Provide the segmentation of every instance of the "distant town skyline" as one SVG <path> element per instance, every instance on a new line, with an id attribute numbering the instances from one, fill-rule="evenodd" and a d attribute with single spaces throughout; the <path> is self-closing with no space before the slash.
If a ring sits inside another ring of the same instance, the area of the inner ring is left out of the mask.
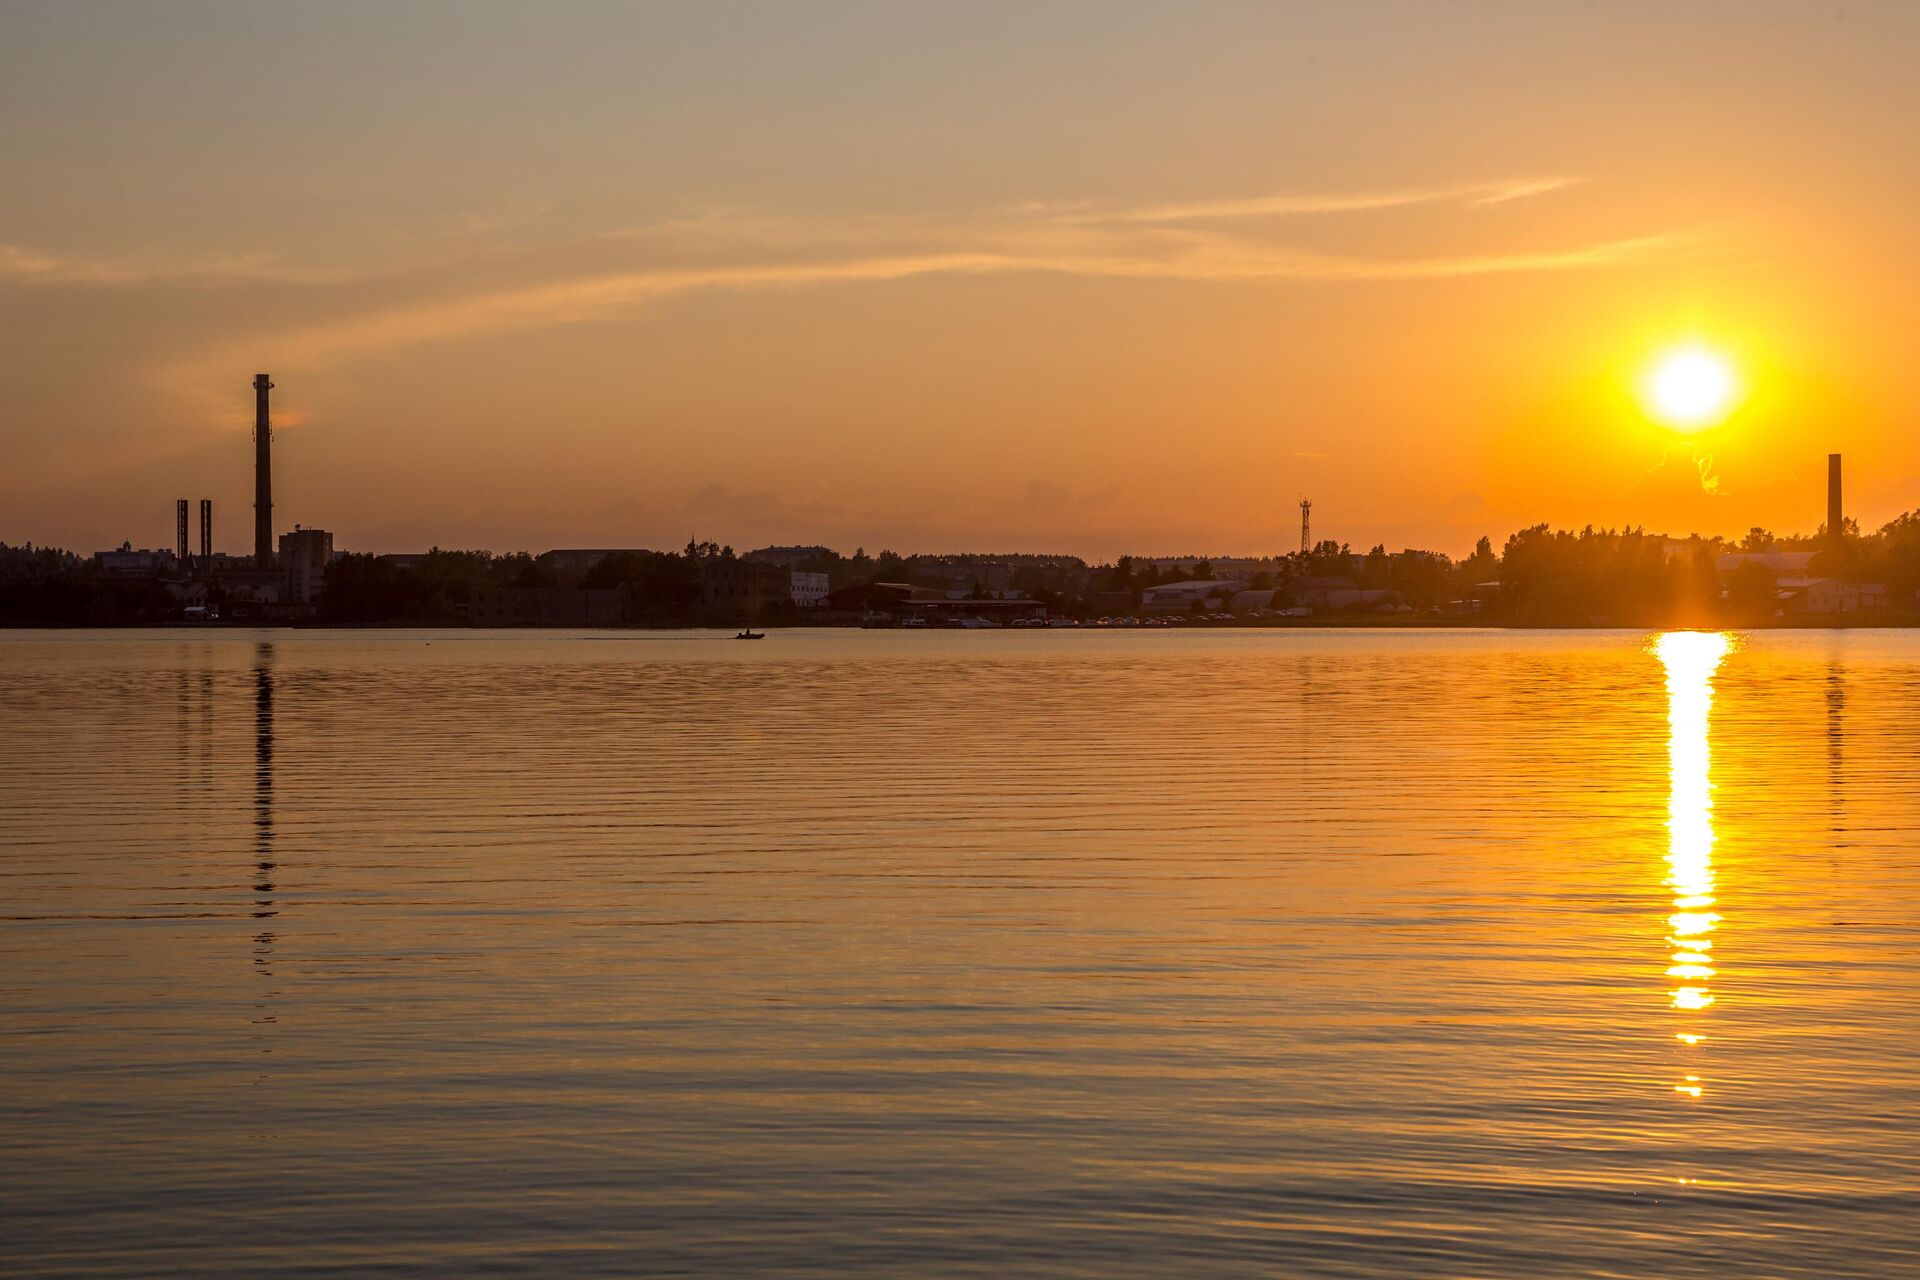
<path id="1" fill-rule="evenodd" d="M 1867 530 L 1920 503 L 1920 375 L 1905 348 L 1920 316 L 1907 214 L 1920 182 L 1907 130 L 1913 7 L 1377 4 L 1252 8 L 813 5 L 783 11 L 573 5 L 564 19 L 520 5 L 10 5 L 0 16 L 0 540 L 73 548 L 173 545 L 174 500 L 214 500 L 216 550 L 244 552 L 251 526 L 251 378 L 276 380 L 275 530 L 317 524 L 352 551 L 683 545 L 690 533 L 737 546 L 819 542 L 846 551 L 1259 555 L 1294 549 L 1302 495 L 1321 538 L 1454 554 L 1528 524 L 1639 526 L 1671 534 L 1811 533 L 1822 521 L 1825 455 L 1848 456 L 1850 513 Z M 1637 389 L 1660 353 L 1697 342 L 1728 353 L 1740 391 L 1725 420 L 1685 431 L 1649 411 Z"/>

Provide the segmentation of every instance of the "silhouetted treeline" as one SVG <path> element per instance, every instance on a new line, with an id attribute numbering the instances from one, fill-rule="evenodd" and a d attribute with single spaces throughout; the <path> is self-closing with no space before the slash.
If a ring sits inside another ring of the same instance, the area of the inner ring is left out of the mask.
<path id="1" fill-rule="evenodd" d="M 1669 547 L 1669 540 L 1637 530 L 1550 531 L 1544 523 L 1511 535 L 1500 559 L 1498 598 L 1488 602 L 1495 612 L 1517 623 L 1548 626 L 1621 625 L 1634 626 L 1709 625 L 1718 619 L 1719 588 L 1714 561 L 1721 548 L 1697 537 L 1676 550 Z"/>
<path id="2" fill-rule="evenodd" d="M 897 582 L 964 595 L 1036 599 L 1055 615 L 1084 617 L 1137 607 L 1143 591 L 1172 582 L 1225 580 L 1270 593 L 1273 610 L 1308 602 L 1318 614 L 1414 613 L 1537 626 L 1655 626 L 1760 623 L 1780 614 L 1783 591 L 1820 579 L 1883 585 L 1891 617 L 1912 621 L 1920 588 L 1920 512 L 1914 510 L 1863 536 L 1850 520 L 1836 545 L 1824 532 L 1780 537 L 1756 527 L 1741 539 L 1661 537 L 1636 528 L 1555 530 L 1544 524 L 1513 533 L 1498 552 L 1484 536 L 1464 560 L 1419 551 L 1354 553 L 1346 544 L 1323 540 L 1310 551 L 1268 558 L 1256 571 L 1232 573 L 1202 557 L 1153 564 L 1127 557 L 1094 567 L 1072 556 L 1022 554 L 870 555 L 862 547 L 849 556 L 820 546 L 763 548 L 738 559 L 826 576 L 832 590 Z M 691 540 L 683 550 L 529 554 L 439 549 L 412 556 L 341 555 L 327 566 L 317 619 L 344 625 L 451 624 L 469 620 L 477 592 L 507 588 L 620 589 L 625 618 L 640 624 L 712 620 L 702 611 L 704 574 L 737 557 L 731 547 Z M 191 601 L 220 606 L 226 598 L 218 577 L 191 587 L 182 575 L 111 572 L 63 550 L 0 545 L 0 625 L 109 626 L 178 621 Z M 1787 570 L 1773 560 L 1717 567 L 1727 553 L 1800 552 Z"/>
<path id="3" fill-rule="evenodd" d="M 497 555 L 483 551 L 450 551 L 436 548 L 418 557 L 392 557 L 363 554 L 340 555 L 329 565 L 319 604 L 321 620 L 345 624 L 446 623 L 466 620 L 475 593 L 483 589 L 533 587 L 630 588 L 635 621 L 673 620 L 701 600 L 701 557 L 721 554 L 723 548 L 696 543 L 682 553 L 636 551 L 608 554 L 582 570 L 524 553 Z"/>
<path id="4" fill-rule="evenodd" d="M 698 553 L 675 555 L 661 552 L 642 551 L 611 555 L 599 561 L 585 574 L 579 585 L 597 589 L 627 587 L 631 594 L 635 619 L 639 621 L 670 618 L 685 613 L 701 600 L 702 584 Z"/>
<path id="5" fill-rule="evenodd" d="M 1885 524 L 1872 538 L 1850 538 L 1845 545 L 1856 554 L 1856 564 L 1851 568 L 1861 580 L 1884 582 L 1892 598 L 1910 600 L 1920 588 L 1920 511 L 1910 511 Z"/>
<path id="6" fill-rule="evenodd" d="M 179 604 L 162 584 L 150 580 L 115 577 L 98 571 L 92 563 L 65 551 L 29 545 L 15 548 L 0 542 L 0 626 L 105 626 L 134 625 L 165 621 L 178 616 Z"/>
<path id="7" fill-rule="evenodd" d="M 436 547 L 421 556 L 400 558 L 355 553 L 337 556 L 327 569 L 318 608 L 323 621 L 362 625 L 404 622 L 434 623 L 463 621 L 475 589 L 490 585 L 521 585 L 538 572 L 534 558 L 523 553 L 497 556 L 485 551 L 449 551 Z"/>

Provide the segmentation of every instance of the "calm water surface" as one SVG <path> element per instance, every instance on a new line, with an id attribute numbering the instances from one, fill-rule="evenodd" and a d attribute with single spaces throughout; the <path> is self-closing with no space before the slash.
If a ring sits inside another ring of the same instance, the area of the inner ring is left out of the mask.
<path id="1" fill-rule="evenodd" d="M 178 632 L 0 635 L 0 1271 L 17 1275 L 418 1275 L 1570 1277 L 1910 1277 L 1920 1273 L 1920 636 L 1895 631 L 1656 637 L 1640 633 L 776 634 L 754 646 L 698 634 Z"/>

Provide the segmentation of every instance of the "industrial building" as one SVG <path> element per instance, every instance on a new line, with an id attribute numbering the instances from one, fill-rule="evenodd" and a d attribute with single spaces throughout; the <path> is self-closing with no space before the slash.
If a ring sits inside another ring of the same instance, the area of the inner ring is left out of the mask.
<path id="1" fill-rule="evenodd" d="M 1723 554 L 1715 560 L 1715 570 L 1722 583 L 1722 599 L 1731 599 L 1734 575 L 1762 572 L 1772 579 L 1773 614 L 1778 617 L 1868 614 L 1885 611 L 1891 603 L 1885 584 L 1857 581 L 1849 577 L 1842 481 L 1842 454 L 1828 455 L 1828 486 L 1826 516 L 1818 550 L 1747 552 Z"/>
<path id="2" fill-rule="evenodd" d="M 825 607 L 830 589 L 829 575 L 823 572 L 791 570 L 790 600 L 795 607 L 805 609 Z"/>
<path id="3" fill-rule="evenodd" d="M 1146 588 L 1141 593 L 1140 611 L 1146 613 L 1188 612 L 1195 610 L 1223 610 L 1234 595 L 1250 588 L 1250 582 L 1239 579 L 1205 579 L 1162 584 Z"/>
<path id="4" fill-rule="evenodd" d="M 213 551 L 213 499 L 201 498 L 198 504 L 199 532 L 197 554 L 189 539 L 190 501 L 184 497 L 175 500 L 175 547 L 168 550 L 137 550 L 125 543 L 119 550 L 96 553 L 95 564 L 116 577 L 145 577 L 161 583 L 177 598 L 192 601 L 194 610 L 211 616 L 210 599 L 228 603 L 224 617 L 265 619 L 310 616 L 319 600 L 328 563 L 335 557 L 331 532 L 300 527 L 280 537 L 277 557 L 273 532 L 271 378 L 263 372 L 254 378 L 255 420 L 252 438 L 255 464 L 254 539 L 252 554 L 243 558 Z"/>
<path id="5" fill-rule="evenodd" d="M 1724 576 L 1748 565 L 1756 565 L 1776 575 L 1805 576 L 1816 552 L 1770 552 L 1730 553 L 1719 556 L 1715 562 L 1716 572 Z"/>
<path id="6" fill-rule="evenodd" d="M 118 575 L 164 576 L 173 574 L 179 567 L 179 562 L 173 553 L 164 549 L 136 549 L 124 542 L 119 549 L 96 552 L 93 557 L 96 566 L 107 573 Z"/>
<path id="7" fill-rule="evenodd" d="M 711 615 L 735 621 L 756 621 L 791 604 L 792 590 L 791 571 L 781 566 L 761 561 L 725 556 L 709 556 L 701 560 L 702 608 Z"/>
<path id="8" fill-rule="evenodd" d="M 1040 601 L 1028 598 L 976 597 L 966 591 L 918 586 L 909 583 L 855 583 L 830 594 L 827 608 L 841 612 L 862 612 L 870 622 L 915 625 L 959 625 L 968 622 L 1044 619 L 1048 611 Z"/>
<path id="9" fill-rule="evenodd" d="M 1797 614 L 1854 614 L 1883 612 L 1888 606 L 1888 593 L 1885 584 L 1852 582 L 1833 577 L 1780 577 L 1775 582 L 1776 614 L 1781 616 Z"/>
<path id="10" fill-rule="evenodd" d="M 324 530 L 303 528 L 296 525 L 295 530 L 281 536 L 279 540 L 280 557 L 287 581 L 286 602 L 301 605 L 311 605 L 317 603 L 323 585 L 326 569 L 334 554 L 332 533 Z"/>

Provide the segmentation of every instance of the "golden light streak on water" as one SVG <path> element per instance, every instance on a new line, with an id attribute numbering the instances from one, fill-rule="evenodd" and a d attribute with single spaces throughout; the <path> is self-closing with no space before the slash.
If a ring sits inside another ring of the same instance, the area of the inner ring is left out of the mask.
<path id="1" fill-rule="evenodd" d="M 1664 975 L 1676 980 L 1669 999 L 1674 1010 L 1699 1014 L 1715 1003 L 1710 983 L 1715 976 L 1711 935 L 1721 918 L 1715 910 L 1714 841 L 1709 723 L 1714 675 L 1731 646 L 1728 636 L 1718 633 L 1678 632 L 1660 635 L 1653 648 L 1665 668 L 1669 727 L 1668 884 L 1673 894 L 1673 913 L 1668 918 L 1669 965 Z M 1673 1087 L 1676 1092 L 1696 1099 L 1705 1093 L 1700 1077 L 1691 1073 Z M 1694 1047 L 1706 1038 L 1698 1030 L 1677 1031 L 1677 1040 Z"/>

